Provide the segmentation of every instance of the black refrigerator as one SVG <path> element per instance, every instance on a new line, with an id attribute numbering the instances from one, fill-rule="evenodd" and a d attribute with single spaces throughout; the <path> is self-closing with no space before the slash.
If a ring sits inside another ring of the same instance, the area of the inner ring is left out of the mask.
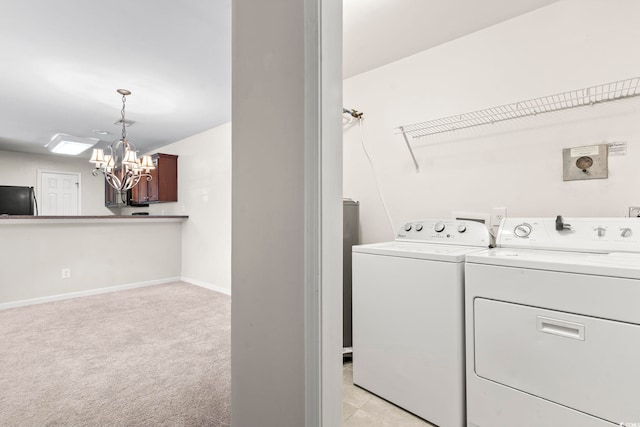
<path id="1" fill-rule="evenodd" d="M 352 246 L 360 244 L 359 229 L 359 202 L 349 199 L 343 199 L 343 354 L 350 354 L 352 345 Z"/>

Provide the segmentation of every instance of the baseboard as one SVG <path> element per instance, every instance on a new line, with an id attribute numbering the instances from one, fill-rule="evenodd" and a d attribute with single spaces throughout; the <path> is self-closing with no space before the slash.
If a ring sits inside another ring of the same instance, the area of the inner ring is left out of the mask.
<path id="1" fill-rule="evenodd" d="M 222 293 L 227 295 L 231 295 L 231 290 L 227 288 L 219 286 L 198 280 L 184 277 L 183 276 L 180 280 L 187 283 L 191 284 L 211 290 Z"/>
<path id="2" fill-rule="evenodd" d="M 162 279 L 132 283 L 88 290 L 48 296 L 5 303 L 0 303 L 0 310 L 45 303 L 50 302 L 75 298 L 95 295 L 149 286 L 158 285 L 180 281 L 180 277 L 173 277 Z"/>

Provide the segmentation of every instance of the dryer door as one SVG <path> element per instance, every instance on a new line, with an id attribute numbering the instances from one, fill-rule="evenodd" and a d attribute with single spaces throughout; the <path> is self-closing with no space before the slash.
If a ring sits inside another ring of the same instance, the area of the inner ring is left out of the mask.
<path id="1" fill-rule="evenodd" d="M 505 302 L 476 298 L 474 302 L 475 371 L 478 376 L 533 395 L 615 423 L 640 422 L 640 326 L 632 324 L 572 314 Z"/>

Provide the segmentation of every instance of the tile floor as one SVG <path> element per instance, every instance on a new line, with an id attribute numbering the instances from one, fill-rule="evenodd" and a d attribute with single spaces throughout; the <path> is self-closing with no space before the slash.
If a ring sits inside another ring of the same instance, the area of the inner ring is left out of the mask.
<path id="1" fill-rule="evenodd" d="M 425 421 L 370 393 L 353 384 L 353 371 L 352 362 L 345 362 L 343 366 L 343 427 L 435 427 Z"/>

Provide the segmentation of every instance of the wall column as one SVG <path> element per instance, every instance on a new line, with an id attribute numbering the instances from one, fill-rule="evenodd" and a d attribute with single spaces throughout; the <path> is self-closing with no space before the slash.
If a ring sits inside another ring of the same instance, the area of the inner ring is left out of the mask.
<path id="1" fill-rule="evenodd" d="M 341 233 L 342 157 L 341 106 L 342 86 L 341 69 L 342 5 L 340 0 L 277 0 L 271 1 L 233 0 L 232 172 L 232 427 L 289 427 L 312 426 L 334 427 L 341 425 L 341 298 Z"/>

